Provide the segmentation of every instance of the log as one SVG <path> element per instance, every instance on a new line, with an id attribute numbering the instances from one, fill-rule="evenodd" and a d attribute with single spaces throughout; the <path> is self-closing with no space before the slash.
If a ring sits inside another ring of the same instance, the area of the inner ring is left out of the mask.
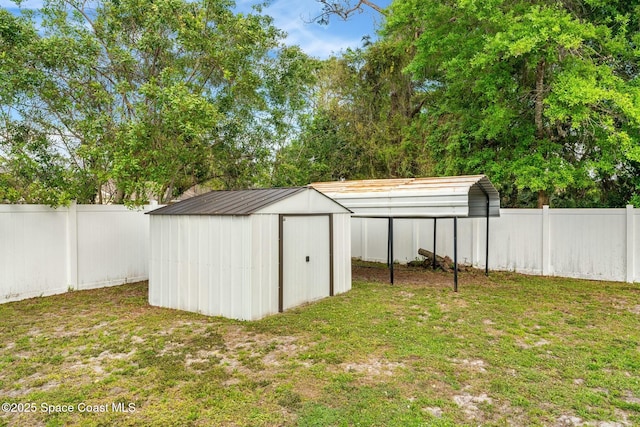
<path id="1" fill-rule="evenodd" d="M 454 267 L 454 263 L 452 259 L 447 256 L 443 257 L 436 254 L 435 256 L 436 262 L 436 268 L 439 268 L 446 272 L 453 271 Z M 432 252 L 422 248 L 418 249 L 418 254 L 426 258 L 423 262 L 423 268 L 433 268 L 433 260 L 434 256 L 433 252 Z M 464 265 L 458 264 L 458 271 L 466 271 L 467 269 Z"/>

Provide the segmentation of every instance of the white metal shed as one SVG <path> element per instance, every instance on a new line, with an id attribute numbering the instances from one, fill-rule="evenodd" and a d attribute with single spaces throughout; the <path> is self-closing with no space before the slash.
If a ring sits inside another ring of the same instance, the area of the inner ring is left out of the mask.
<path id="1" fill-rule="evenodd" d="M 255 320 L 307 302 L 351 290 L 350 210 L 310 187 L 228 191 L 213 191 L 151 212 L 151 231 L 149 286 L 149 303 L 153 305 L 243 320 Z"/>
<path id="2" fill-rule="evenodd" d="M 354 212 L 353 216 L 368 218 L 388 218 L 388 261 L 390 268 L 390 280 L 393 284 L 393 218 L 434 218 L 434 244 L 433 253 L 436 253 L 435 240 L 437 218 L 454 218 L 454 262 L 457 266 L 457 217 L 486 217 L 486 274 L 488 274 L 489 238 L 489 217 L 500 217 L 500 202 L 499 193 L 485 175 L 465 176 L 360 180 L 312 183 L 311 186 Z M 457 268 L 454 269 L 454 290 L 457 290 Z"/>

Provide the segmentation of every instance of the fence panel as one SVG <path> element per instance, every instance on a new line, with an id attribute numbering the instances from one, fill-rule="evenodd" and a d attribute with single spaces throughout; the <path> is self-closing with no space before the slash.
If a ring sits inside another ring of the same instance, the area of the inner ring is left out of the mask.
<path id="1" fill-rule="evenodd" d="M 43 295 L 65 292 L 68 288 L 66 255 L 67 217 L 65 209 L 54 209 L 44 206 L 0 205 L 0 302 L 10 301 Z"/>
<path id="2" fill-rule="evenodd" d="M 144 280 L 148 279 L 149 241 L 149 227 L 148 216 L 139 211 L 133 211 L 120 206 L 86 206 L 78 206 L 78 288 L 83 289 L 94 288 Z"/>
<path id="3" fill-rule="evenodd" d="M 602 280 L 626 281 L 626 209 L 551 209 L 549 213 L 549 230 L 550 248 L 549 255 L 550 275 L 554 275 Z"/>
<path id="4" fill-rule="evenodd" d="M 502 209 L 500 218 L 490 218 L 489 243 L 489 268 L 494 270 L 511 271 L 516 271 L 528 274 L 542 274 L 543 240 L 543 230 L 542 211 L 538 209 Z M 486 226 L 486 219 L 472 219 L 480 224 L 478 228 L 484 230 Z M 479 246 L 484 249 L 487 234 L 483 233 Z M 485 263 L 484 257 L 474 266 L 484 269 Z"/>
<path id="5" fill-rule="evenodd" d="M 489 268 L 493 270 L 505 270 L 532 274 L 631 282 L 640 280 L 640 210 L 629 207 L 625 209 L 545 209 L 502 209 L 500 218 L 490 218 L 489 255 Z M 416 258 L 419 246 L 432 251 L 433 245 L 433 219 L 395 219 L 394 224 L 394 260 L 404 263 Z M 386 262 L 387 219 L 354 218 L 352 252 L 353 256 L 372 261 Z M 479 269 L 485 267 L 486 218 L 468 219 L 461 218 L 458 222 L 458 256 L 459 262 L 472 264 Z M 437 254 L 453 257 L 453 228 L 451 219 L 438 219 L 436 236 Z"/>
<path id="6" fill-rule="evenodd" d="M 67 208 L 54 209 L 38 205 L 0 205 L 0 303 L 37 296 L 61 293 L 71 289 L 85 289 L 148 279 L 149 240 L 149 221 L 143 211 L 133 211 L 121 206 L 73 205 Z M 640 209 L 502 209 L 500 218 L 490 218 L 490 242 L 489 269 L 592 279 L 640 282 Z M 384 219 L 352 218 L 352 256 L 367 260 L 386 262 L 388 221 Z M 394 260 L 405 263 L 416 258 L 418 248 L 433 249 L 433 219 L 395 219 L 394 224 Z M 460 219 L 458 223 L 458 260 L 483 269 L 485 264 L 486 219 Z M 437 222 L 437 254 L 453 256 L 453 220 L 440 218 Z"/>
<path id="7" fill-rule="evenodd" d="M 85 289 L 119 284 L 148 279 L 149 225 L 148 218 L 143 211 L 129 210 L 123 206 L 84 205 L 80 206 L 73 205 L 55 209 L 40 205 L 0 205 L 0 303 L 44 295 L 63 293 L 70 289 Z"/>

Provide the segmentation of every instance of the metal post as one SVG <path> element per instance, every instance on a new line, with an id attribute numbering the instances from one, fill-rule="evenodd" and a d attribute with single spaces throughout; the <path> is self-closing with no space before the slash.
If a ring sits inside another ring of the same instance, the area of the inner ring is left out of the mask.
<path id="1" fill-rule="evenodd" d="M 434 223 L 433 242 L 433 252 L 432 269 L 435 270 L 436 268 L 436 240 L 437 222 L 437 218 L 434 217 Z"/>
<path id="2" fill-rule="evenodd" d="M 454 292 L 458 292 L 458 272 L 457 251 L 457 217 L 454 217 L 454 272 Z"/>
<path id="3" fill-rule="evenodd" d="M 390 274 L 390 282 L 393 286 L 394 282 L 394 262 L 393 251 L 393 218 L 389 217 L 388 222 L 388 229 L 389 251 L 389 258 L 390 264 L 389 262 Z"/>
<path id="4" fill-rule="evenodd" d="M 489 276 L 489 267 L 488 269 L 489 261 L 489 229 L 490 207 L 490 200 L 488 194 L 484 194 L 486 195 L 486 243 L 485 266 L 485 276 Z"/>

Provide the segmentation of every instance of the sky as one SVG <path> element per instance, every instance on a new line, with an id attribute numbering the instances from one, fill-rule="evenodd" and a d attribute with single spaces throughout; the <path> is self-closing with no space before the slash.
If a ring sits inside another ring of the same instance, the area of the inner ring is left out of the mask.
<path id="1" fill-rule="evenodd" d="M 336 16 L 331 18 L 329 25 L 320 25 L 309 21 L 321 13 L 321 4 L 315 0 L 273 0 L 269 6 L 262 12 L 273 17 L 275 26 L 285 31 L 288 35 L 286 40 L 287 44 L 300 46 L 305 53 L 318 58 L 324 59 L 347 49 L 361 47 L 363 37 L 368 35 L 376 39 L 376 28 L 382 23 L 382 16 L 377 12 L 365 6 L 362 13 L 357 13 L 346 22 Z M 238 10 L 250 10 L 250 6 L 260 2 L 255 0 L 237 0 Z M 376 4 L 383 8 L 387 7 L 392 0 L 376 0 Z M 356 0 L 351 0 L 352 4 L 356 4 Z"/>
<path id="2" fill-rule="evenodd" d="M 290 45 L 298 45 L 307 54 L 324 60 L 332 54 L 338 54 L 348 48 L 362 47 L 362 38 L 367 35 L 375 39 L 376 35 L 375 29 L 382 23 L 381 14 L 365 6 L 363 13 L 358 13 L 348 20 L 344 21 L 337 17 L 332 17 L 328 26 L 310 22 L 315 17 L 321 13 L 321 5 L 315 0 L 272 0 L 269 5 L 262 12 L 273 17 L 275 26 L 287 33 L 286 43 Z M 247 13 L 252 11 L 252 5 L 262 3 L 260 0 L 236 0 L 236 10 Z M 23 0 L 22 8 L 39 8 L 42 4 L 42 0 Z M 0 6 L 13 11 L 17 11 L 16 4 L 9 0 L 0 0 Z M 392 0 L 378 0 L 374 2 L 379 6 L 385 8 L 390 4 Z M 353 5 L 356 0 L 350 0 Z"/>

